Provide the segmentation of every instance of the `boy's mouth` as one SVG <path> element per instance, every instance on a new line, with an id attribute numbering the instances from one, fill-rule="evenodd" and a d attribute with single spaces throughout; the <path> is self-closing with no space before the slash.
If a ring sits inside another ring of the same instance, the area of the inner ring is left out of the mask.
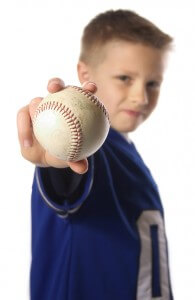
<path id="1" fill-rule="evenodd" d="M 138 117 L 142 115 L 143 115 L 143 113 L 138 111 L 131 110 L 127 109 L 122 110 L 129 115 L 132 116 Z"/>

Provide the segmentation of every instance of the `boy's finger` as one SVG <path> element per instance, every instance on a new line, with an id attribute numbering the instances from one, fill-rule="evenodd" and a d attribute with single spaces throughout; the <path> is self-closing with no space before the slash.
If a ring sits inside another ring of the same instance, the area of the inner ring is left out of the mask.
<path id="1" fill-rule="evenodd" d="M 65 88 L 65 85 L 62 79 L 58 78 L 53 78 L 51 79 L 50 79 L 48 83 L 47 88 L 50 93 L 54 93 L 59 91 Z"/>
<path id="2" fill-rule="evenodd" d="M 32 99 L 29 105 L 29 111 L 31 118 L 32 119 L 34 115 L 36 109 L 42 100 L 44 98 L 40 97 L 38 97 L 33 99 Z"/>
<path id="3" fill-rule="evenodd" d="M 83 174 L 87 172 L 88 168 L 88 161 L 87 159 L 83 159 L 85 160 L 81 160 L 76 162 L 68 162 L 69 167 L 75 172 L 81 174 Z"/>
<path id="4" fill-rule="evenodd" d="M 25 147 L 25 148 L 33 146 L 32 145 L 33 140 L 32 135 L 32 125 L 30 116 L 29 112 L 29 108 L 30 107 L 26 106 L 20 110 L 17 115 L 17 122 L 18 134 L 19 140 L 21 147 Z"/>
<path id="5" fill-rule="evenodd" d="M 97 91 L 97 87 L 95 83 L 88 81 L 87 81 L 83 83 L 82 86 L 83 89 L 86 90 L 90 91 L 91 93 L 95 93 Z"/>
<path id="6" fill-rule="evenodd" d="M 53 78 L 49 80 L 47 88 L 50 93 L 54 93 L 59 91 L 65 88 L 65 85 L 62 79 L 58 78 Z M 87 90 L 91 92 L 91 93 L 95 93 L 97 91 L 97 87 L 95 83 L 88 81 L 87 81 L 83 83 L 82 88 L 85 90 Z"/>

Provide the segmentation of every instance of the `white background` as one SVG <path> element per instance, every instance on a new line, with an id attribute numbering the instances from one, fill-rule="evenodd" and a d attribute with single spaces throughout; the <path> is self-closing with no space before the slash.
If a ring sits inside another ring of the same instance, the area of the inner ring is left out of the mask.
<path id="1" fill-rule="evenodd" d="M 0 300 L 24 300 L 29 299 L 29 274 L 31 254 L 30 250 L 31 234 L 30 211 L 30 201 L 31 187 L 34 167 L 21 157 L 17 139 L 16 120 L 17 110 L 28 103 L 31 99 L 37 96 L 43 96 L 47 94 L 46 86 L 49 78 L 56 76 L 61 77 L 69 84 L 78 84 L 76 69 L 76 64 L 79 53 L 80 39 L 83 28 L 90 19 L 98 13 L 108 9 L 127 8 L 133 10 L 152 21 L 163 30 L 173 36 L 175 40 L 175 48 L 170 57 L 169 66 L 167 70 L 158 107 L 149 120 L 145 123 L 131 136 L 158 183 L 165 211 L 166 230 L 168 239 L 172 282 L 175 299 L 179 300 L 194 299 L 195 261 L 194 257 L 195 247 L 195 174 L 194 170 L 195 164 L 195 120 L 194 113 L 195 107 L 194 76 L 195 62 L 194 58 L 195 48 L 195 22 L 192 2 L 175 0 L 169 1 L 144 0 L 84 1 L 42 1 L 19 0 L 0 5 L 0 45 L 1 115 L 0 119 L 1 131 L 1 181 L 0 218 Z"/>

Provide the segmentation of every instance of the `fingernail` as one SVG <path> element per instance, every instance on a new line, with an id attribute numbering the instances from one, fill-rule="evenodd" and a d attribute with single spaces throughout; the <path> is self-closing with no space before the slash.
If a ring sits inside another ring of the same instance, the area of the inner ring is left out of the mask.
<path id="1" fill-rule="evenodd" d="M 55 79 L 57 80 L 53 80 L 49 83 L 51 84 L 62 85 L 64 86 L 65 85 L 64 81 L 60 79 Z"/>
<path id="2" fill-rule="evenodd" d="M 88 83 L 90 82 L 88 81 L 86 81 L 80 86 L 83 87 Z"/>
<path id="3" fill-rule="evenodd" d="M 92 82 L 90 82 L 88 83 L 96 87 L 96 84 Z"/>
<path id="4" fill-rule="evenodd" d="M 90 84 L 96 87 L 96 84 L 92 82 L 88 81 L 85 81 L 82 85 L 83 88 L 86 84 Z"/>
<path id="5" fill-rule="evenodd" d="M 39 99 L 36 98 L 31 100 L 31 104 L 33 105 L 37 104 L 37 103 Z"/>
<path id="6" fill-rule="evenodd" d="M 30 140 L 26 139 L 25 139 L 23 143 L 24 147 L 27 148 L 31 147 L 32 146 L 32 142 Z"/>

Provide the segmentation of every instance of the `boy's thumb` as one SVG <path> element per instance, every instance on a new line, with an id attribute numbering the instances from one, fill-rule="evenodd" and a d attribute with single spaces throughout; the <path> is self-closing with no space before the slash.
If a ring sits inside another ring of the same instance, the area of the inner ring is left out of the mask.
<path id="1" fill-rule="evenodd" d="M 36 110 L 38 106 L 42 100 L 44 98 L 38 97 L 33 99 L 32 99 L 29 105 L 29 111 L 31 118 L 32 119 Z"/>

